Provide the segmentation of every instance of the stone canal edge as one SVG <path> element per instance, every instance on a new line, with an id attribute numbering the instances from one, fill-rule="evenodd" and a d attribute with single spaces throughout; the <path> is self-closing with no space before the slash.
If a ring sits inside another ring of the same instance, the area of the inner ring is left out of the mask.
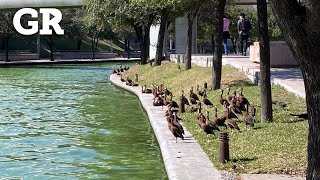
<path id="1" fill-rule="evenodd" d="M 170 180 L 192 180 L 196 179 L 207 180 L 217 180 L 222 179 L 222 177 L 218 170 L 214 167 L 212 163 L 197 141 L 188 130 L 184 126 L 185 132 L 185 140 L 183 141 L 179 139 L 177 144 L 173 139 L 173 135 L 168 128 L 167 122 L 164 116 L 166 108 L 165 107 L 162 111 L 162 107 L 154 107 L 152 103 L 153 99 L 153 94 L 145 94 L 141 93 L 141 87 L 134 87 L 125 85 L 124 83 L 120 81 L 120 77 L 114 74 L 110 74 L 110 80 L 113 84 L 126 90 L 130 91 L 134 93 L 138 96 L 140 100 L 142 105 L 146 111 L 148 115 L 149 120 L 152 126 L 161 150 L 162 155 L 167 174 Z"/>

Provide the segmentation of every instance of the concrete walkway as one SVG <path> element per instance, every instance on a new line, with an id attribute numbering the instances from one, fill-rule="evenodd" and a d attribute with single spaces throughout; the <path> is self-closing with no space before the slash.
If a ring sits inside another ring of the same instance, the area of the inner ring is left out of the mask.
<path id="1" fill-rule="evenodd" d="M 300 97 L 305 98 L 305 91 L 303 77 L 301 72 L 299 68 L 271 68 L 271 78 L 273 83 L 279 85 L 283 87 L 290 92 L 294 93 L 295 94 Z M 237 56 L 224 56 L 223 59 L 223 64 L 225 65 L 229 65 L 242 70 L 256 85 L 259 81 L 260 73 L 260 66 L 258 63 L 250 62 L 249 57 Z"/>
<path id="2" fill-rule="evenodd" d="M 288 91 L 293 93 L 300 97 L 305 98 L 305 91 L 303 78 L 301 72 L 299 68 L 271 68 L 271 79 L 273 83 L 279 85 L 283 87 Z M 260 67 L 259 63 L 251 62 L 249 56 L 230 55 L 228 56 L 223 56 L 222 61 L 222 65 L 229 65 L 239 69 L 243 71 L 250 80 L 255 84 L 259 84 L 260 76 Z M 192 57 L 192 63 L 202 67 L 211 67 L 213 59 L 212 55 L 206 54 L 193 54 Z M 172 54 L 169 58 L 173 61 L 182 63 L 184 59 L 185 54 Z"/>
<path id="3" fill-rule="evenodd" d="M 136 94 L 139 98 L 148 115 L 149 119 L 154 131 L 161 149 L 163 160 L 165 165 L 166 171 L 170 180 L 193 180 L 197 179 L 202 180 L 217 180 L 222 178 L 219 172 L 213 165 L 206 154 L 202 149 L 195 138 L 191 134 L 185 127 L 185 140 L 183 141 L 179 139 L 177 144 L 173 138 L 174 137 L 168 128 L 167 122 L 164 116 L 166 106 L 162 111 L 162 107 L 154 107 L 152 104 L 153 98 L 153 94 L 143 94 L 140 87 L 133 87 L 127 86 L 122 82 L 120 80 L 119 76 L 113 74 L 110 77 L 111 82 L 120 87 L 130 91 Z"/>
<path id="4" fill-rule="evenodd" d="M 126 59 L 128 58 L 116 57 L 118 58 L 99 59 L 92 60 L 90 59 L 56 59 L 53 61 L 47 60 L 49 59 L 37 60 L 33 60 L 15 61 L 8 62 L 2 61 L 0 61 L 0 67 L 6 67 L 24 65 L 37 65 L 56 64 L 76 64 L 93 63 L 112 62 L 135 62 L 141 60 L 138 58 L 134 58 Z"/>

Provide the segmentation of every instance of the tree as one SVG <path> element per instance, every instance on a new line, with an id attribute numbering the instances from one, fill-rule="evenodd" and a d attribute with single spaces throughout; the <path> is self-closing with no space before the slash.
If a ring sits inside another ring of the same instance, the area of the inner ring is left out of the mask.
<path id="1" fill-rule="evenodd" d="M 187 48 L 185 66 L 186 70 L 192 69 L 191 68 L 191 63 L 192 49 L 193 29 L 193 25 L 201 7 L 202 7 L 203 3 L 207 2 L 209 0 L 184 0 L 182 4 L 182 6 L 184 10 L 187 14 L 188 23 L 187 38 Z"/>
<path id="2" fill-rule="evenodd" d="M 227 0 L 217 0 L 215 1 L 214 12 L 214 25 L 213 40 L 214 44 L 213 49 L 213 53 L 212 74 L 212 87 L 215 91 L 215 89 L 220 89 L 221 84 L 222 64 L 222 55 L 223 27 L 223 18 L 225 9 L 226 1 Z"/>
<path id="3" fill-rule="evenodd" d="M 174 0 L 176 1 L 170 0 L 164 0 L 160 1 L 156 0 L 135 0 L 139 2 L 139 3 L 148 4 L 152 7 L 150 8 L 155 10 L 157 14 L 156 19 L 156 23 L 160 25 L 159 31 L 157 45 L 155 60 L 154 65 L 158 66 L 161 65 L 161 62 L 163 58 L 163 51 L 166 31 L 170 23 L 168 21 L 176 16 L 177 12 L 179 12 L 179 8 L 178 8 L 181 3 L 180 0 Z"/>
<path id="4" fill-rule="evenodd" d="M 261 112 L 261 121 L 264 122 L 271 122 L 272 120 L 272 106 L 271 83 L 270 60 L 270 52 L 268 24 L 268 17 L 267 4 L 266 0 L 257 0 L 258 18 L 258 27 L 260 54 L 260 84 Z"/>
<path id="5" fill-rule="evenodd" d="M 132 1 L 126 0 L 86 0 L 87 7 L 87 11 L 92 18 L 99 18 L 99 25 L 103 26 L 110 25 L 121 27 L 126 27 L 130 26 L 134 28 L 138 39 L 140 43 L 141 57 L 140 64 L 146 64 L 148 59 L 150 40 L 150 28 L 154 21 L 156 16 L 156 12 L 150 6 L 138 5 Z"/>
<path id="6" fill-rule="evenodd" d="M 65 13 L 63 21 L 68 23 L 64 23 L 65 35 L 66 33 L 67 38 L 72 39 L 76 39 L 76 50 L 81 50 L 82 42 L 85 37 L 88 33 L 88 29 L 83 17 L 85 13 L 84 9 L 66 9 L 64 15 Z"/>
<path id="7" fill-rule="evenodd" d="M 45 41 L 49 48 L 49 55 L 50 61 L 54 61 L 54 37 L 52 37 L 57 35 L 55 33 L 54 30 L 52 35 L 47 35 L 43 36 Z"/>
<path id="8" fill-rule="evenodd" d="M 318 0 L 303 0 L 303 5 L 299 4 L 296 0 L 269 0 L 277 21 L 284 37 L 300 67 L 303 75 L 306 93 L 306 100 L 309 126 L 308 143 L 308 163 L 306 179 L 311 180 L 315 180 L 320 179 L 320 165 L 319 161 L 320 157 L 320 108 L 319 104 L 320 96 L 320 78 L 318 74 L 320 71 L 320 60 L 319 62 L 320 53 L 319 49 L 320 45 L 320 29 L 317 28 L 320 22 L 320 5 Z"/>
<path id="9" fill-rule="evenodd" d="M 0 32 L 3 37 L 2 36 L 2 41 L 4 45 L 5 49 L 5 60 L 6 62 L 10 61 L 9 58 L 9 40 L 15 35 L 17 35 L 17 33 L 13 25 L 13 19 L 15 12 L 11 11 L 6 11 L 4 12 L 0 12 L 0 24 L 1 24 L 0 28 Z"/>

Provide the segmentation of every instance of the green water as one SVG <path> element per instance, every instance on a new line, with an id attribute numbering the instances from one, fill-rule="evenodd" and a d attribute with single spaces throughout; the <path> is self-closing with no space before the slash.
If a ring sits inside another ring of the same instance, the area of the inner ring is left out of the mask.
<path id="1" fill-rule="evenodd" d="M 98 65 L 64 65 L 30 68 L 10 68 L 0 69 L 0 179 L 115 179 L 167 179 L 159 147 L 152 129 L 148 121 L 147 116 L 140 104 L 138 98 L 132 94 L 116 87 L 111 84 L 108 77 L 114 64 Z"/>

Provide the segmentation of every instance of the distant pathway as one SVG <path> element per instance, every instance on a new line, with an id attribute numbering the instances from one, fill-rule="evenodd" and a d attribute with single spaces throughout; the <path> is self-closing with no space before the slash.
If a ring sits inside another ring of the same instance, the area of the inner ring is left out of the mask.
<path id="1" fill-rule="evenodd" d="M 303 77 L 300 69 L 298 68 L 271 68 L 271 78 L 273 83 L 279 85 L 283 87 L 290 92 L 291 92 L 295 94 L 300 97 L 305 98 L 305 91 Z M 223 57 L 223 64 L 226 65 L 230 65 L 236 68 L 240 69 L 245 72 L 250 79 L 254 82 L 258 82 L 259 81 L 260 67 L 258 63 L 250 62 L 249 57 L 235 56 L 231 56 L 229 57 Z"/>

